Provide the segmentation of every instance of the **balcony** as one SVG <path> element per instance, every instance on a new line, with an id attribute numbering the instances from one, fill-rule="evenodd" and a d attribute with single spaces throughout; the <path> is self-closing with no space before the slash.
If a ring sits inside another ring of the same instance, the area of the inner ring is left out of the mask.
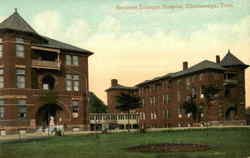
<path id="1" fill-rule="evenodd" d="M 60 70 L 60 62 L 56 61 L 52 61 L 40 60 L 34 60 L 33 58 L 32 63 L 32 68 L 47 69 Z"/>
<path id="2" fill-rule="evenodd" d="M 60 69 L 61 65 L 60 58 L 60 50 L 58 49 L 47 48 L 38 46 L 32 46 L 32 68 L 45 69 L 61 70 Z"/>
<path id="3" fill-rule="evenodd" d="M 224 82 L 224 86 L 233 86 L 238 84 L 238 80 L 234 79 L 225 79 Z"/>

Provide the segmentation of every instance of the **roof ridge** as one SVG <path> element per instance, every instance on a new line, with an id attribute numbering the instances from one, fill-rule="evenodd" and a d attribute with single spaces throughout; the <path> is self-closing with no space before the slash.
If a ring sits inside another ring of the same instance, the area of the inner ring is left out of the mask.
<path id="1" fill-rule="evenodd" d="M 248 66 L 238 58 L 228 50 L 227 54 L 225 55 L 220 64 L 220 65 L 225 66 Z"/>
<path id="2" fill-rule="evenodd" d="M 22 22 L 28 26 L 33 32 L 37 33 L 35 29 L 33 29 L 33 27 L 27 22 L 26 22 L 18 12 L 13 13 L 16 14 Z"/>
<path id="3" fill-rule="evenodd" d="M 47 47 L 51 47 L 55 48 L 68 50 L 80 52 L 85 52 L 91 54 L 92 54 L 94 53 L 90 51 L 79 47 L 77 46 L 72 45 L 65 42 L 60 41 L 46 36 L 40 35 L 40 36 L 44 38 L 49 42 L 47 43 L 35 43 L 34 45 Z M 61 46 L 64 45 L 63 47 Z"/>
<path id="4" fill-rule="evenodd" d="M 36 34 L 38 33 L 30 26 L 28 22 L 25 21 L 19 13 L 15 10 L 15 12 L 0 23 L 0 29 L 9 29 L 19 31 L 28 32 Z"/>
<path id="5" fill-rule="evenodd" d="M 217 63 L 207 59 L 205 59 L 198 63 L 193 65 L 185 70 L 181 70 L 176 72 L 167 73 L 166 75 L 161 76 L 158 78 L 156 78 L 156 77 L 150 80 L 146 80 L 140 83 L 136 84 L 136 86 L 137 86 L 148 83 L 159 80 L 167 78 L 167 77 L 174 78 L 196 72 L 201 71 L 206 69 L 210 69 L 225 70 L 225 68 L 224 68 L 219 64 L 217 64 Z"/>

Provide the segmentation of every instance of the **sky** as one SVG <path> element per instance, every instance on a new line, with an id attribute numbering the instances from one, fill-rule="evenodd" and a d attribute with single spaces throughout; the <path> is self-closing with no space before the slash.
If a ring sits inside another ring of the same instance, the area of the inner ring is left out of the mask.
<path id="1" fill-rule="evenodd" d="M 17 8 L 20 15 L 39 33 L 61 41 L 69 43 L 82 48 L 87 49 L 95 53 L 89 59 L 89 72 L 90 90 L 92 91 L 105 102 L 107 98 L 105 91 L 110 85 L 111 79 L 116 78 L 121 85 L 133 86 L 140 82 L 171 72 L 175 72 L 181 70 L 183 61 L 189 61 L 189 67 L 205 59 L 215 61 L 215 55 L 220 55 L 221 59 L 226 55 L 228 49 L 246 64 L 250 64 L 250 4 L 249 0 L 107 0 L 103 1 L 97 0 L 86 1 L 78 0 L 46 0 L 40 1 L 24 0 L 20 1 L 16 0 L 9 0 L 1 4 L 0 9 L 0 21 L 6 18 L 14 12 L 14 8 Z M 246 70 L 246 86 L 247 106 L 250 106 L 250 68 Z"/>

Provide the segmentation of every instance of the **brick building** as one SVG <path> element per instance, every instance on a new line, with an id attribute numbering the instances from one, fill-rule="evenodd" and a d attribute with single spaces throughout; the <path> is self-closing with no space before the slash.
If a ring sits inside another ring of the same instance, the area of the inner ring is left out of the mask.
<path id="1" fill-rule="evenodd" d="M 240 123 L 245 123 L 245 70 L 248 66 L 241 61 L 229 51 L 221 61 L 219 56 L 216 56 L 216 61 L 214 62 L 206 60 L 190 67 L 188 66 L 188 62 L 183 62 L 183 70 L 173 73 L 169 73 L 163 76 L 158 77 L 139 83 L 132 87 L 120 85 L 116 79 L 111 80 L 111 87 L 106 90 L 107 94 L 107 101 L 110 112 L 120 113 L 115 109 L 116 103 L 116 96 L 123 92 L 139 96 L 142 98 L 143 107 L 139 108 L 134 111 L 140 114 L 140 126 L 155 127 L 167 127 L 190 126 L 197 125 L 202 122 L 207 122 L 215 124 L 220 123 L 232 122 L 242 124 Z M 185 101 L 190 100 L 191 96 L 202 111 L 199 114 L 199 119 L 194 121 L 191 113 L 186 114 L 182 106 Z M 203 92 L 204 87 L 208 87 L 211 86 L 215 87 L 220 90 L 209 103 L 205 104 L 204 91 Z"/>
<path id="2" fill-rule="evenodd" d="M 56 125 L 58 122 L 66 124 L 68 128 L 88 128 L 87 104 L 88 102 L 87 96 L 88 92 L 88 57 L 93 54 L 92 52 L 43 36 L 36 32 L 19 14 L 16 9 L 15 12 L 0 24 L 0 129 L 7 129 L 34 128 L 48 125 L 49 118 L 53 117 Z"/>

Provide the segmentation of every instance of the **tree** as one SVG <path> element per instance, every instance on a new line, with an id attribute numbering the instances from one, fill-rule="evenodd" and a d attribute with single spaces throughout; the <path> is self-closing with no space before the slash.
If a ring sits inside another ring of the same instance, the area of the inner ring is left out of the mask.
<path id="1" fill-rule="evenodd" d="M 200 121 L 201 113 L 206 113 L 209 105 L 211 101 L 212 101 L 218 98 L 218 96 L 217 94 L 222 90 L 213 84 L 209 84 L 211 85 L 203 86 L 202 87 L 202 93 L 204 97 L 204 101 L 197 103 L 195 100 L 195 96 L 190 96 L 190 99 L 182 104 L 181 105 L 185 111 L 186 114 L 191 113 L 192 115 L 193 120 L 197 120 Z M 206 125 L 208 128 L 208 121 L 206 118 Z"/>
<path id="2" fill-rule="evenodd" d="M 198 105 L 194 102 L 194 98 L 192 96 L 191 99 L 187 101 L 184 102 L 181 106 L 185 111 L 186 114 L 191 113 L 192 115 L 193 120 L 197 120 L 197 116 L 199 112 L 199 110 Z"/>
<path id="3" fill-rule="evenodd" d="M 89 112 L 94 113 L 106 113 L 107 111 L 107 107 L 103 102 L 103 101 L 96 96 L 93 92 L 90 92 L 89 101 Z"/>
<path id="4" fill-rule="evenodd" d="M 116 109 L 127 112 L 128 114 L 128 130 L 129 132 L 130 124 L 130 111 L 134 109 L 138 108 L 142 106 L 141 99 L 141 98 L 137 96 L 133 96 L 129 94 L 123 93 L 119 94 L 121 95 L 116 96 L 116 100 L 117 104 Z"/>
<path id="5" fill-rule="evenodd" d="M 220 89 L 214 85 L 212 84 L 211 84 L 207 86 L 202 86 L 202 92 L 204 96 L 206 104 L 208 105 L 209 103 L 210 102 L 216 99 L 216 95 L 220 92 Z"/>
<path id="6" fill-rule="evenodd" d="M 211 101 L 215 100 L 219 97 L 217 96 L 218 94 L 221 90 L 219 87 L 214 85 L 215 84 L 209 84 L 211 85 L 203 86 L 202 88 L 202 92 L 204 96 L 205 101 L 203 105 L 204 107 L 205 105 L 207 110 L 204 111 L 207 113 L 208 107 Z M 207 128 L 208 129 L 208 118 L 206 118 L 206 124 L 205 124 Z M 208 134 L 208 130 L 207 131 L 207 136 Z"/>

